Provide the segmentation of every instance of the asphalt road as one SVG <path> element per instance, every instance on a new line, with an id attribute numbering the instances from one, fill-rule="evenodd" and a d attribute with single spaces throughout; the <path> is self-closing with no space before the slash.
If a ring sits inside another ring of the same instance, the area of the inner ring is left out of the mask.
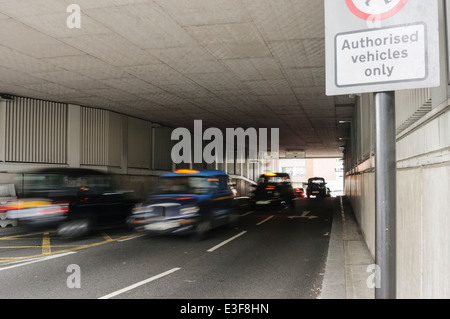
<path id="1" fill-rule="evenodd" d="M 215 229 L 209 238 L 199 241 L 188 236 L 172 237 L 168 236 L 154 237 L 145 236 L 122 229 L 108 230 L 75 240 L 66 240 L 59 238 L 50 230 L 41 230 L 30 233 L 0 233 L 0 299 L 66 299 L 131 299 L 284 299 L 315 299 L 320 297 L 321 289 L 336 198 L 328 198 L 323 200 L 305 199 L 298 200 L 294 209 L 287 209 L 280 213 L 275 211 L 244 212 L 235 226 Z"/>

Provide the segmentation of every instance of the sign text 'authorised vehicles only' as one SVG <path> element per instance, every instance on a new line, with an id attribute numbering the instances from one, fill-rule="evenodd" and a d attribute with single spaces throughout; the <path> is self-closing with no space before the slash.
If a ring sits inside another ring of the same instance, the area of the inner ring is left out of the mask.
<path id="1" fill-rule="evenodd" d="M 336 59 L 335 66 L 336 86 L 341 87 L 359 85 L 390 83 L 405 81 L 422 80 L 427 77 L 427 57 L 426 24 L 418 23 L 409 26 L 389 27 L 360 32 L 350 32 L 337 34 L 335 38 L 335 45 Z"/>

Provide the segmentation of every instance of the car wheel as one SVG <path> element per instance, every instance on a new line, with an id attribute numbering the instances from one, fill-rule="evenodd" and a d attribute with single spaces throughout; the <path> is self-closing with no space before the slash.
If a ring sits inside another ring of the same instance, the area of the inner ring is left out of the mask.
<path id="1" fill-rule="evenodd" d="M 229 218 L 229 223 L 230 227 L 235 227 L 237 222 L 239 219 L 239 214 L 236 212 L 234 211 L 230 213 Z"/>
<path id="2" fill-rule="evenodd" d="M 82 218 L 84 219 L 80 219 L 69 221 L 64 223 L 58 227 L 57 232 L 60 237 L 67 238 L 73 238 L 82 236 L 88 233 L 91 228 L 91 221 L 87 218 Z"/>
<path id="3" fill-rule="evenodd" d="M 198 241 L 199 240 L 205 239 L 210 232 L 212 228 L 212 223 L 210 219 L 208 218 L 209 219 L 204 219 L 199 222 L 196 226 L 195 231 L 195 237 Z"/>
<path id="4" fill-rule="evenodd" d="M 295 203 L 297 202 L 293 199 L 291 199 L 289 204 L 291 209 L 295 209 L 296 204 Z"/>

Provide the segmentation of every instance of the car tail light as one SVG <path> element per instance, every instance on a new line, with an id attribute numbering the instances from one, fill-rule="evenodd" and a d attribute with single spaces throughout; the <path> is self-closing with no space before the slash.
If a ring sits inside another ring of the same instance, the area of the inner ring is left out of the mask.
<path id="1" fill-rule="evenodd" d="M 56 201 L 36 199 L 31 199 L 29 200 L 24 200 L 12 201 L 3 206 L 0 206 L 0 211 L 10 211 L 28 209 L 33 209 L 37 208 L 40 211 L 36 214 L 59 213 L 67 213 L 69 209 L 69 201 Z"/>
<path id="2" fill-rule="evenodd" d="M 67 213 L 69 210 L 69 202 L 53 202 L 52 204 L 42 208 L 38 213 L 37 211 L 37 215 L 51 214 L 62 213 Z"/>

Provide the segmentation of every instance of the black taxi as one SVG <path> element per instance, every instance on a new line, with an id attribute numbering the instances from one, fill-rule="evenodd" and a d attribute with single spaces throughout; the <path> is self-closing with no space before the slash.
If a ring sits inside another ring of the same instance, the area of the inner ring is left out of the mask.
<path id="1" fill-rule="evenodd" d="M 9 201 L 4 208 L 8 219 L 18 220 L 18 226 L 57 227 L 59 236 L 67 237 L 74 237 L 83 235 L 94 229 L 109 227 L 120 225 L 126 226 L 126 221 L 137 201 L 132 190 L 119 190 L 117 181 L 113 176 L 98 170 L 79 168 L 47 168 L 23 174 L 17 182 L 18 186 L 18 200 Z"/>
<path id="2" fill-rule="evenodd" d="M 250 195 L 249 201 L 252 209 L 281 207 L 289 205 L 292 207 L 294 204 L 295 195 L 293 187 L 292 187 L 289 174 L 285 173 L 265 173 L 260 176 L 254 190 Z"/>
<path id="3" fill-rule="evenodd" d="M 155 188 L 146 201 L 136 206 L 129 220 L 129 224 L 139 231 L 154 234 L 184 234 L 191 233 L 195 234 L 200 238 L 204 237 L 212 229 L 222 225 L 234 222 L 237 217 L 233 205 L 234 195 L 229 185 L 229 177 L 225 172 L 218 170 L 199 170 L 181 169 L 160 176 Z"/>

